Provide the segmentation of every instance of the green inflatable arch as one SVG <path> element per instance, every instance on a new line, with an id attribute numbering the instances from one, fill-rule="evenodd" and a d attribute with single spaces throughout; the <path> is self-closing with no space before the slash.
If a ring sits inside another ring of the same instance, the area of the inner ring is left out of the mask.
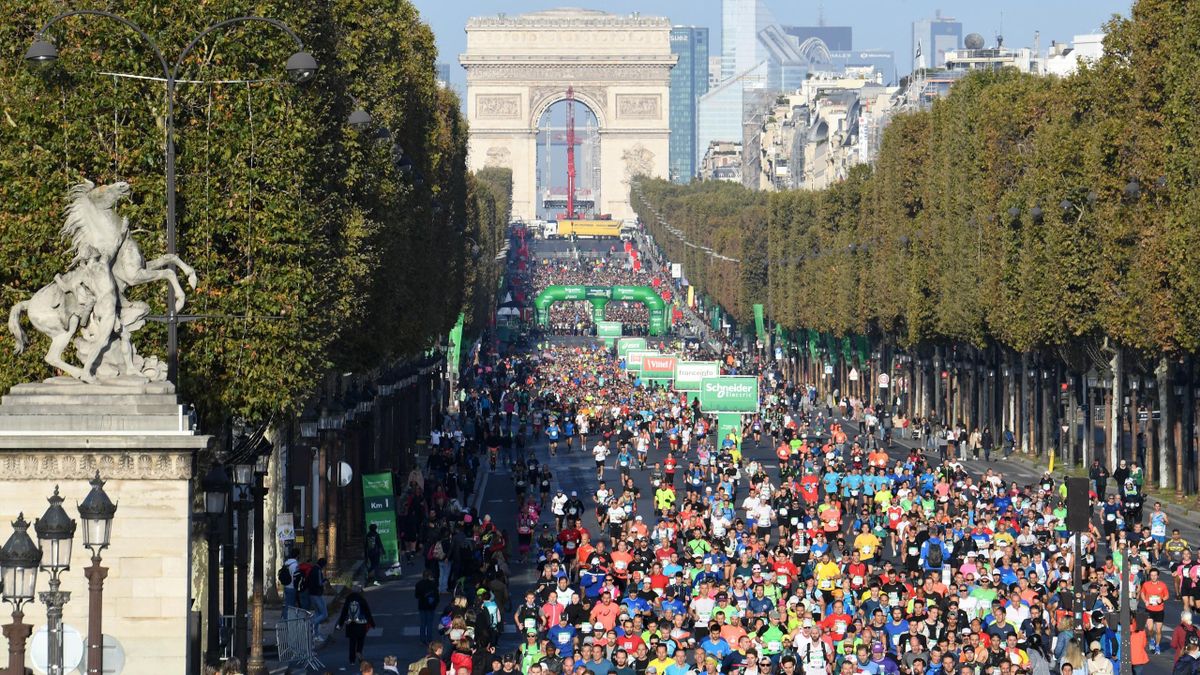
<path id="1" fill-rule="evenodd" d="M 536 308 L 538 324 L 544 327 L 549 325 L 550 308 L 553 303 L 561 301 L 589 301 L 593 307 L 593 321 L 604 321 L 605 306 L 611 301 L 630 301 L 643 303 L 649 312 L 649 335 L 662 335 L 667 332 L 668 318 L 666 303 L 650 286 L 565 286 L 555 285 L 547 288 L 537 296 L 534 303 Z"/>

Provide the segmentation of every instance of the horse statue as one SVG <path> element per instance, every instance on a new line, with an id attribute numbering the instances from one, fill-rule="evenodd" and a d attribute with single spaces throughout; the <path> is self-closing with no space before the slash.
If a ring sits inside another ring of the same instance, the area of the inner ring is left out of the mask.
<path id="1" fill-rule="evenodd" d="M 168 281 L 176 292 L 175 312 L 181 310 L 186 298 L 175 269 L 185 273 L 190 287 L 196 288 L 196 272 L 172 253 L 147 261 L 129 231 L 128 220 L 117 215 L 115 206 L 132 191 L 125 181 L 98 187 L 86 180 L 70 189 L 62 235 L 70 240 L 74 256 L 69 270 L 35 293 L 30 299 L 17 303 L 10 311 L 8 326 L 14 336 L 18 355 L 29 345 L 19 319 L 24 312 L 34 327 L 52 341 L 44 361 L 74 378 L 89 382 L 129 375 L 145 381 L 165 381 L 166 370 L 156 357 L 143 358 L 137 354 L 130 335 L 144 325 L 150 309 L 146 303 L 129 300 L 124 294 L 129 288 L 155 281 Z M 66 362 L 63 353 L 73 339 L 81 367 Z"/>

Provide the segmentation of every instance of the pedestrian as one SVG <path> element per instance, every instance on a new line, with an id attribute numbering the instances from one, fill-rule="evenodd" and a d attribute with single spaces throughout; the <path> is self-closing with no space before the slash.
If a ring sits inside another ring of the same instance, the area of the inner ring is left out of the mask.
<path id="1" fill-rule="evenodd" d="M 371 580 L 370 584 L 376 586 L 380 585 L 379 578 L 381 574 L 381 561 L 384 550 L 382 539 L 378 532 L 377 524 L 371 523 L 364 539 L 365 564 L 367 578 Z"/>
<path id="2" fill-rule="evenodd" d="M 369 630 L 375 626 L 371 611 L 361 585 L 356 584 L 349 595 L 345 599 L 339 619 L 336 626 L 338 630 L 345 629 L 348 645 L 349 664 L 354 665 L 362 659 L 366 636 Z"/>
<path id="3" fill-rule="evenodd" d="M 389 655 L 384 657 L 383 662 L 382 673 L 391 673 L 399 675 L 398 660 L 395 655 Z"/>
<path id="4" fill-rule="evenodd" d="M 297 588 L 297 580 L 299 573 L 298 550 L 292 547 L 288 552 L 287 556 L 277 575 L 284 594 L 284 605 L 282 613 L 282 620 L 288 620 L 291 608 L 299 608 L 299 596 Z"/>
<path id="5" fill-rule="evenodd" d="M 431 570 L 425 569 L 422 574 L 422 578 L 416 583 L 415 592 L 420 620 L 420 637 L 422 641 L 427 643 L 434 640 L 435 614 L 440 597 L 438 583 Z"/>
<path id="6" fill-rule="evenodd" d="M 319 635 L 319 626 L 329 617 L 325 595 L 328 589 L 328 584 L 323 572 L 327 564 L 327 560 L 321 557 L 310 569 L 305 585 L 314 614 L 311 618 L 311 623 L 314 636 Z"/>

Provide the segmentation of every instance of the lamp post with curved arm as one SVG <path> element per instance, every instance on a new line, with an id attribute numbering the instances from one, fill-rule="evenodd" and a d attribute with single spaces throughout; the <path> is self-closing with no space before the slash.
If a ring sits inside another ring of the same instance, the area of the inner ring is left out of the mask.
<path id="1" fill-rule="evenodd" d="M 99 16 L 115 20 L 137 33 L 153 51 L 162 68 L 166 86 L 167 101 L 165 158 L 167 219 L 166 223 L 167 253 L 176 255 L 176 159 L 174 141 L 174 117 L 176 92 L 179 72 L 184 62 L 201 40 L 218 30 L 244 23 L 265 23 L 285 32 L 296 44 L 298 49 L 288 59 L 285 67 L 292 79 L 298 83 L 310 80 L 317 70 L 317 64 L 312 55 L 305 51 L 303 42 L 294 31 L 283 22 L 275 19 L 255 16 L 243 16 L 214 23 L 197 34 L 185 47 L 173 65 L 169 65 L 156 41 L 134 22 L 117 14 L 101 10 L 81 9 L 61 13 L 48 20 L 37 33 L 25 56 L 27 61 L 37 64 L 48 64 L 58 59 L 57 47 L 47 39 L 48 30 L 57 23 L 67 18 L 80 15 Z M 168 342 L 168 380 L 177 383 L 178 373 L 178 319 L 173 288 L 168 285 L 167 308 Z"/>

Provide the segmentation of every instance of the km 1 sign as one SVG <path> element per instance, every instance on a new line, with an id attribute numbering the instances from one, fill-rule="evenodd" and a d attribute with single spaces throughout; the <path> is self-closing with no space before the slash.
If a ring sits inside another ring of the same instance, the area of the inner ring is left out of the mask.
<path id="1" fill-rule="evenodd" d="M 707 413 L 719 412 L 734 413 L 753 413 L 758 411 L 759 395 L 758 378 L 751 376 L 720 376 L 702 378 L 699 396 L 701 411 Z"/>

